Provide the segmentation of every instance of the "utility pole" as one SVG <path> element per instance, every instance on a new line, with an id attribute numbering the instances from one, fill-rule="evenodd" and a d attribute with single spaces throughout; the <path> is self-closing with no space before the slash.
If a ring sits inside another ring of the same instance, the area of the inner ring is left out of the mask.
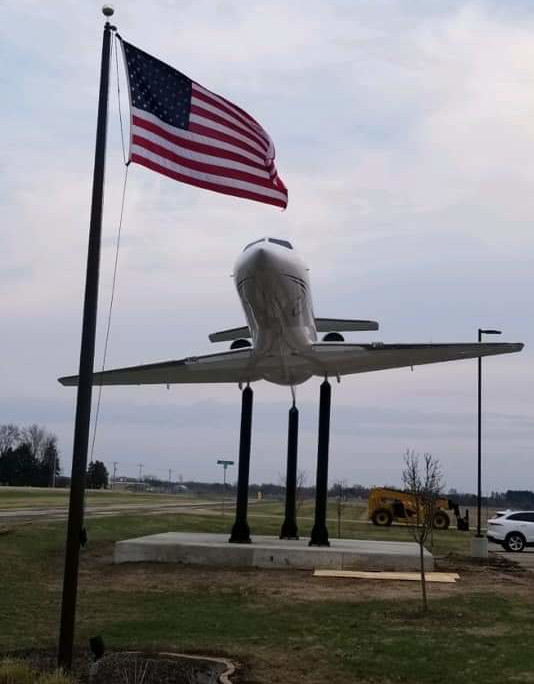
<path id="1" fill-rule="evenodd" d="M 169 469 L 168 474 L 168 476 L 169 486 L 172 482 L 172 469 Z"/>
<path id="2" fill-rule="evenodd" d="M 234 465 L 234 461 L 230 460 L 224 460 L 217 460 L 217 465 L 223 465 L 223 469 L 224 473 L 223 478 L 223 486 L 222 509 L 222 515 L 225 516 L 225 506 L 226 484 L 227 467 L 231 465 Z"/>
<path id="3" fill-rule="evenodd" d="M 55 449 L 54 452 L 53 468 L 52 477 L 52 488 L 55 488 L 56 478 L 57 458 L 57 449 Z"/>
<path id="4" fill-rule="evenodd" d="M 477 525 L 476 538 L 482 538 L 481 527 L 482 488 L 482 358 L 478 356 L 478 368 L 477 417 L 477 498 Z M 491 329 L 478 329 L 478 343 L 481 343 L 483 334 L 488 335 L 500 335 L 502 331 Z"/>
<path id="5" fill-rule="evenodd" d="M 113 489 L 114 484 L 116 480 L 116 472 L 118 463 L 119 462 L 115 461 L 113 463 L 113 474 L 112 478 L 111 489 Z"/>
<path id="6" fill-rule="evenodd" d="M 142 482 L 142 472 L 144 465 L 143 463 L 139 463 L 138 465 L 139 469 L 139 482 Z"/>
<path id="7" fill-rule="evenodd" d="M 478 377 L 477 388 L 477 471 L 477 516 L 476 535 L 471 540 L 471 553 L 473 557 L 484 558 L 488 558 L 488 538 L 482 535 L 481 522 L 482 494 L 482 357 L 478 357 L 477 362 L 477 373 Z M 500 335 L 502 331 L 491 329 L 479 329 L 477 339 L 479 345 L 482 341 L 482 335 Z"/>

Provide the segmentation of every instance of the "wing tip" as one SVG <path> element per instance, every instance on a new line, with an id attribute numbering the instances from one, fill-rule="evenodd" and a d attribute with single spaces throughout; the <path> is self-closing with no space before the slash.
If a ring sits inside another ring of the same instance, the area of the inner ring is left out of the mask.
<path id="1" fill-rule="evenodd" d="M 491 346 L 503 351 L 500 353 L 514 353 L 522 351 L 525 345 L 521 342 L 512 343 L 512 342 L 493 343 L 489 342 L 479 343 L 485 345 L 489 348 Z"/>
<path id="2" fill-rule="evenodd" d="M 78 376 L 65 376 L 58 378 L 58 382 L 62 385 L 65 386 L 76 386 L 78 383 Z"/>

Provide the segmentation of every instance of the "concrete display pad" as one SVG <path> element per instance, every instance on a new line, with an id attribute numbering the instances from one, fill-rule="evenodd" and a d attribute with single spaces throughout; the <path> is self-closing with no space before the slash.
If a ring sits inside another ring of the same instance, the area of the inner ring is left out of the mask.
<path id="1" fill-rule="evenodd" d="M 312 569 L 317 568 L 367 570 L 419 570 L 419 546 L 413 542 L 390 542 L 344 539 L 330 539 L 331 547 L 308 547 L 308 539 L 286 540 L 264 536 L 255 536 L 251 544 L 228 544 L 228 534 L 170 532 L 115 542 L 113 563 L 144 562 L 177 563 L 191 565 L 203 565 L 225 567 L 238 567 Z M 426 549 L 424 555 L 425 569 L 431 571 L 434 567 L 434 558 Z"/>

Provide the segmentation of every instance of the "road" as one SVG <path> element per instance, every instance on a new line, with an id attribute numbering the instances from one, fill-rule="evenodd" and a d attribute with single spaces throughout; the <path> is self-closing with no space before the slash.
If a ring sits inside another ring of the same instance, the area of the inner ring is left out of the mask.
<path id="1" fill-rule="evenodd" d="M 86 507 L 85 512 L 86 517 L 96 517 L 114 515 L 125 512 L 130 513 L 140 512 L 145 513 L 149 512 L 160 513 L 186 512 L 200 509 L 221 508 L 221 502 L 209 501 L 199 502 L 155 503 L 139 503 L 90 505 Z M 68 515 L 68 506 L 52 507 L 48 506 L 41 508 L 17 508 L 6 510 L 0 510 L 0 523 L 21 522 L 44 519 L 48 521 L 56 521 L 65 520 Z M 225 503 L 228 510 L 232 507 L 229 501 Z"/>

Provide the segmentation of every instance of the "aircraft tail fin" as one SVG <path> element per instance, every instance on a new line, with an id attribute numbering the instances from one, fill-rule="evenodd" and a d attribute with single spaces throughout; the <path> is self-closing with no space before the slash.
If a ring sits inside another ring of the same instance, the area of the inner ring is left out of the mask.
<path id="1" fill-rule="evenodd" d="M 234 328 L 216 332 L 209 335 L 209 339 L 212 343 L 219 342 L 229 341 L 233 341 L 240 338 L 250 338 L 251 336 L 250 330 L 248 326 L 244 326 L 242 327 Z"/>
<path id="2" fill-rule="evenodd" d="M 348 319 L 322 318 L 315 318 L 316 328 L 318 332 L 332 332 L 355 331 L 373 331 L 379 329 L 379 324 L 375 321 L 368 320 Z"/>

